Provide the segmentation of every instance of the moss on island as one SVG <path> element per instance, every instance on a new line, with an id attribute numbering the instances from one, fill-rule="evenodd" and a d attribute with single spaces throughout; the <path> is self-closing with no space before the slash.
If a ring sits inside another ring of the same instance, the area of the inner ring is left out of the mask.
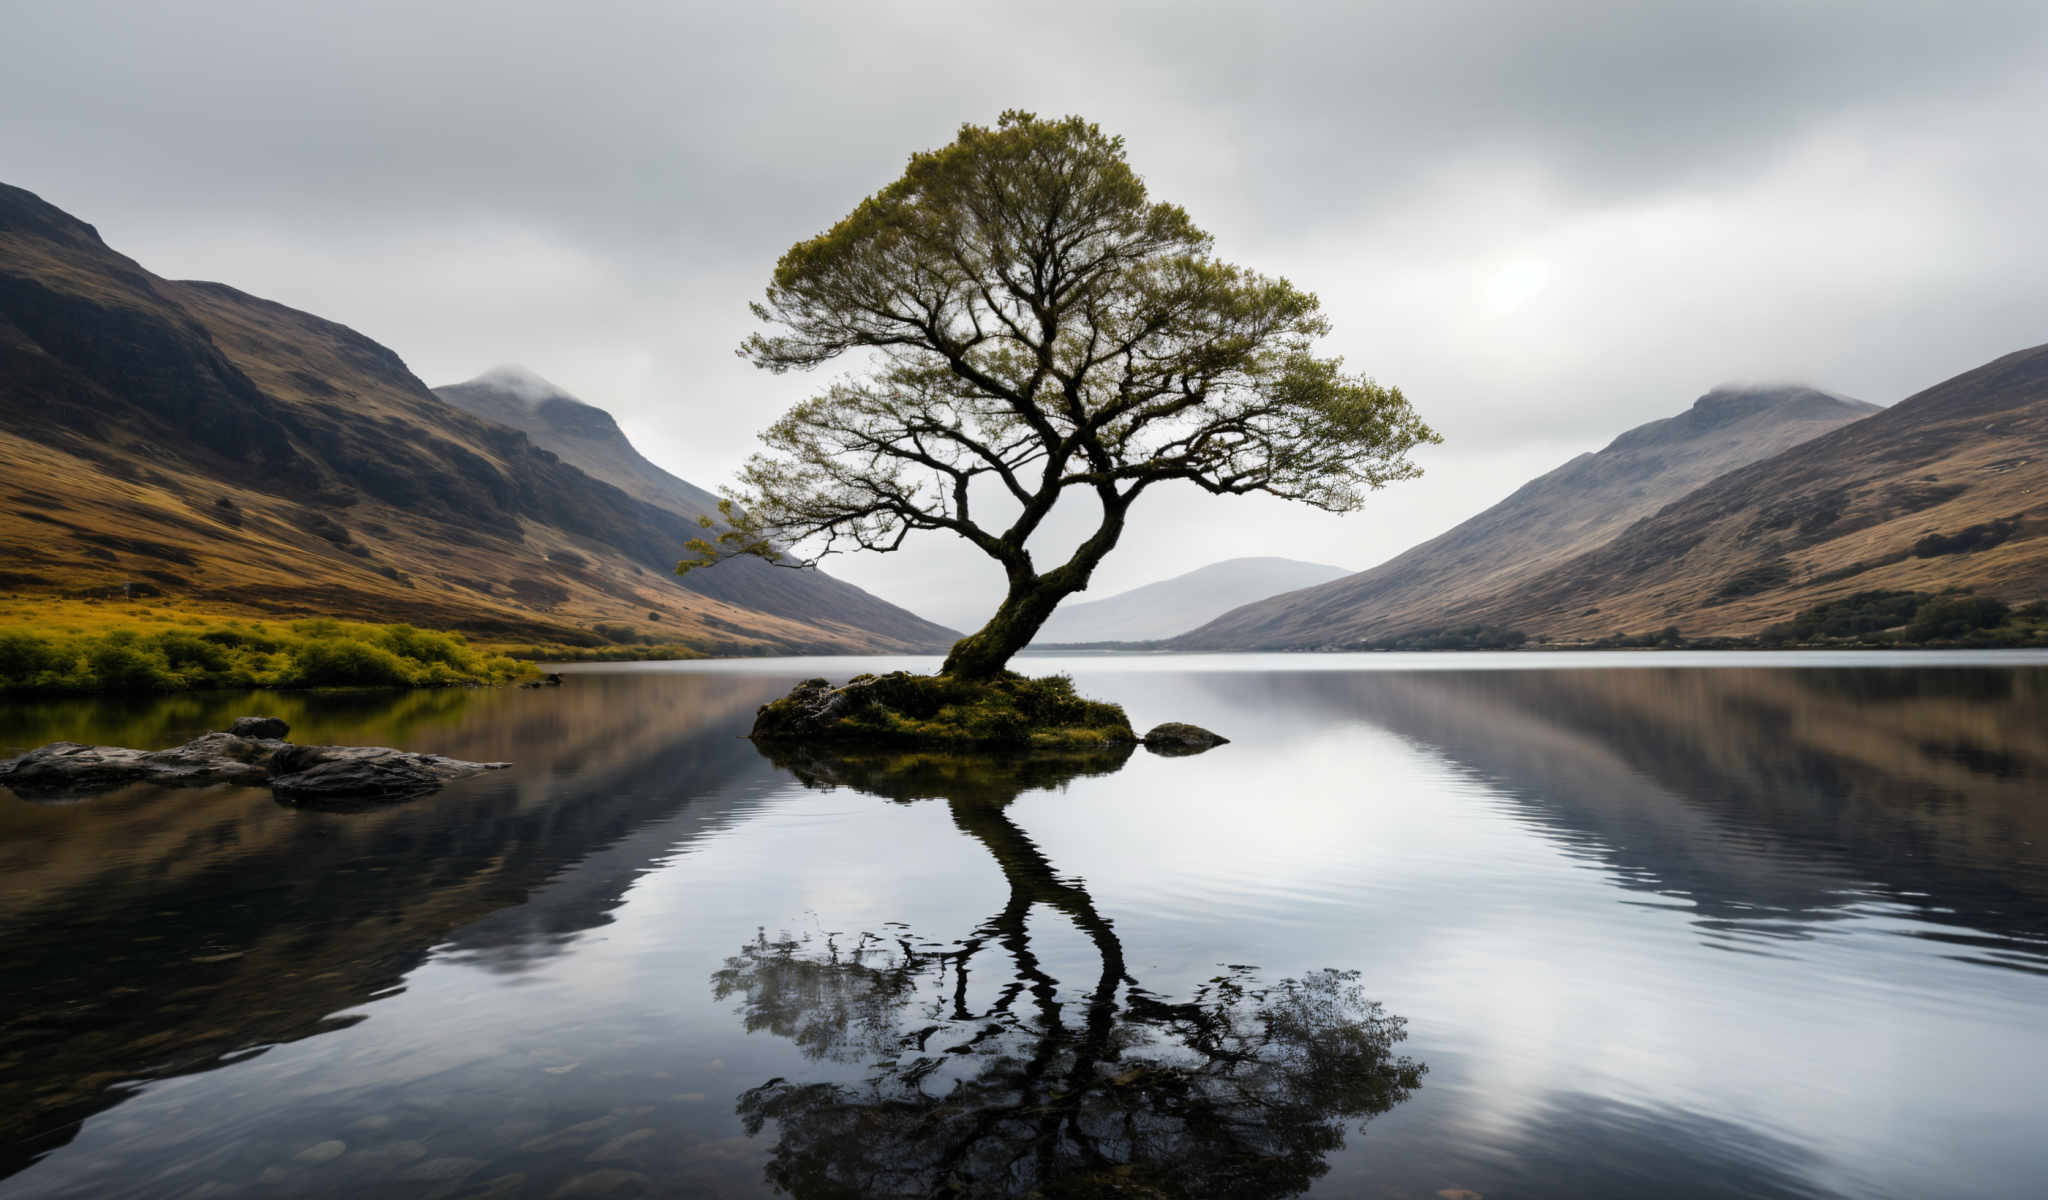
<path id="1" fill-rule="evenodd" d="M 1061 751 L 1133 744 L 1138 740 L 1121 705 L 1080 698 L 1068 676 L 1031 678 L 1011 673 L 984 681 L 898 671 L 883 675 L 863 674 L 837 689 L 822 677 L 802 682 L 788 695 L 760 708 L 751 736 L 761 743 L 836 742 L 898 747 L 943 746 Z"/>

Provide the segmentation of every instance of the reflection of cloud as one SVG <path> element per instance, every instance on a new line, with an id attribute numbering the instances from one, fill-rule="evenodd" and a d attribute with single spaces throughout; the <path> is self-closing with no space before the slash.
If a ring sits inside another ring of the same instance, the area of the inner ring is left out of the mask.
<path id="1" fill-rule="evenodd" d="M 1472 1187 L 1484 1193 L 1594 1196 L 1665 1197 L 1674 1200 L 1786 1200 L 1841 1194 L 1814 1179 L 1824 1160 L 1811 1151 L 1765 1131 L 1668 1105 L 1638 1105 L 1585 1093 L 1567 1092 L 1548 1095 L 1490 1155 L 1495 1162 L 1473 1166 Z"/>

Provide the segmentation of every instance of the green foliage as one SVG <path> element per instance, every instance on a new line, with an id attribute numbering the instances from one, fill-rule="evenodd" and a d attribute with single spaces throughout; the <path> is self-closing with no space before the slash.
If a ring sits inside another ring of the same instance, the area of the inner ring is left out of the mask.
<path id="1" fill-rule="evenodd" d="M 1529 641 L 1528 635 L 1521 631 L 1476 624 L 1457 628 L 1424 630 L 1373 640 L 1362 644 L 1361 649 L 1381 651 L 1500 650 L 1519 649 Z"/>
<path id="2" fill-rule="evenodd" d="M 1958 592 L 1879 591 L 1861 592 L 1803 610 L 1790 621 L 1766 628 L 1755 640 L 1764 646 L 1845 644 L 1871 646 L 1957 645 L 1975 647 L 2048 645 L 2048 606 L 2038 601 L 2015 611 L 1994 598 Z"/>
<path id="3" fill-rule="evenodd" d="M 156 693 L 218 688 L 419 687 L 502 684 L 532 673 L 532 668 L 503 655 L 483 652 L 456 634 L 422 630 L 406 625 L 376 625 L 320 619 L 295 622 L 284 630 L 260 623 L 233 623 L 199 630 L 175 629 L 148 632 L 122 627 L 87 633 L 19 630 L 0 632 L 0 692 L 37 694 Z"/>
<path id="4" fill-rule="evenodd" d="M 1081 590 L 1123 533 L 1127 508 L 1149 487 L 1176 482 L 1221 495 L 1269 494 L 1334 511 L 1353 511 L 1373 489 L 1420 474 L 1408 454 L 1438 439 L 1400 393 L 1315 352 L 1330 325 L 1313 293 L 1214 257 L 1212 240 L 1179 206 L 1154 200 L 1126 159 L 1123 140 L 1076 116 L 1053 120 L 1011 110 L 992 127 L 964 124 L 952 144 L 913 156 L 905 172 L 825 232 L 785 252 L 755 313 L 773 328 L 748 338 L 740 352 L 767 371 L 817 368 L 851 351 L 876 350 L 870 372 L 843 378 L 785 413 L 741 472 L 741 487 L 699 524 L 717 533 L 692 540 L 681 573 L 744 554 L 807 563 L 844 549 L 895 550 L 914 532 L 956 534 L 1004 566 L 1012 590 L 985 630 L 957 646 L 946 672 L 995 679 L 1063 598 Z M 1067 489 L 1080 489 L 1100 511 L 1099 526 L 1062 561 L 1043 569 L 1027 548 Z M 969 508 L 971 495 L 1001 494 L 1010 523 L 1000 527 Z"/>
<path id="5" fill-rule="evenodd" d="M 1927 598 L 1926 594 L 1907 591 L 1874 590 L 1861 592 L 1804 610 L 1783 628 L 1789 639 L 1804 641 L 1820 638 L 1838 638 L 1866 636 L 1908 624 Z"/>
<path id="6" fill-rule="evenodd" d="M 2003 623 L 2009 611 L 2006 605 L 1990 597 L 1974 596 L 1943 596 L 1928 601 L 1917 610 L 1905 633 L 1907 640 L 1917 642 L 1954 638 L 1974 631 L 1993 628 Z"/>

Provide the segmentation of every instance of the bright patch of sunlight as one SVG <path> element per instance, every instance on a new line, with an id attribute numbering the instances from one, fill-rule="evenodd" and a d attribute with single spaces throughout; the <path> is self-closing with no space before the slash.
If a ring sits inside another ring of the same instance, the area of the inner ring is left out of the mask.
<path id="1" fill-rule="evenodd" d="M 1485 292 L 1488 305 L 1496 315 L 1506 315 L 1513 312 L 1547 288 L 1551 280 L 1552 270 L 1550 264 L 1542 260 L 1525 258 L 1512 261 L 1503 266 L 1486 285 Z"/>

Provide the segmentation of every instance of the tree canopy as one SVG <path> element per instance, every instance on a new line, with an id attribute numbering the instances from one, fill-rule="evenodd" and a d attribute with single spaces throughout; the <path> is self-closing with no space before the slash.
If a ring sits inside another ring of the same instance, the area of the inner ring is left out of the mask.
<path id="1" fill-rule="evenodd" d="M 995 674 L 1116 545 L 1133 501 L 1156 484 L 1180 481 L 1219 495 L 1270 494 L 1338 512 L 1358 508 L 1367 492 L 1418 473 L 1407 453 L 1436 437 L 1400 393 L 1313 351 L 1329 327 L 1315 296 L 1286 281 L 1217 260 L 1211 240 L 1179 206 L 1154 201 L 1126 160 L 1122 140 L 1075 116 L 1052 121 L 1012 110 L 992 128 L 966 124 L 951 145 L 913 156 L 905 173 L 824 233 L 791 247 L 754 312 L 774 328 L 748 338 L 740 354 L 771 372 L 816 368 L 854 350 L 870 352 L 864 366 L 781 416 L 721 507 L 727 528 L 693 543 L 682 572 L 740 553 L 804 565 L 845 549 L 894 550 L 916 531 L 943 531 L 967 539 L 1005 569 L 1009 593 L 988 626 L 955 646 L 946 671 L 975 677 Z M 1094 496 L 1100 524 L 1063 562 L 1043 567 L 1031 555 L 1031 540 L 1069 489 Z"/>

